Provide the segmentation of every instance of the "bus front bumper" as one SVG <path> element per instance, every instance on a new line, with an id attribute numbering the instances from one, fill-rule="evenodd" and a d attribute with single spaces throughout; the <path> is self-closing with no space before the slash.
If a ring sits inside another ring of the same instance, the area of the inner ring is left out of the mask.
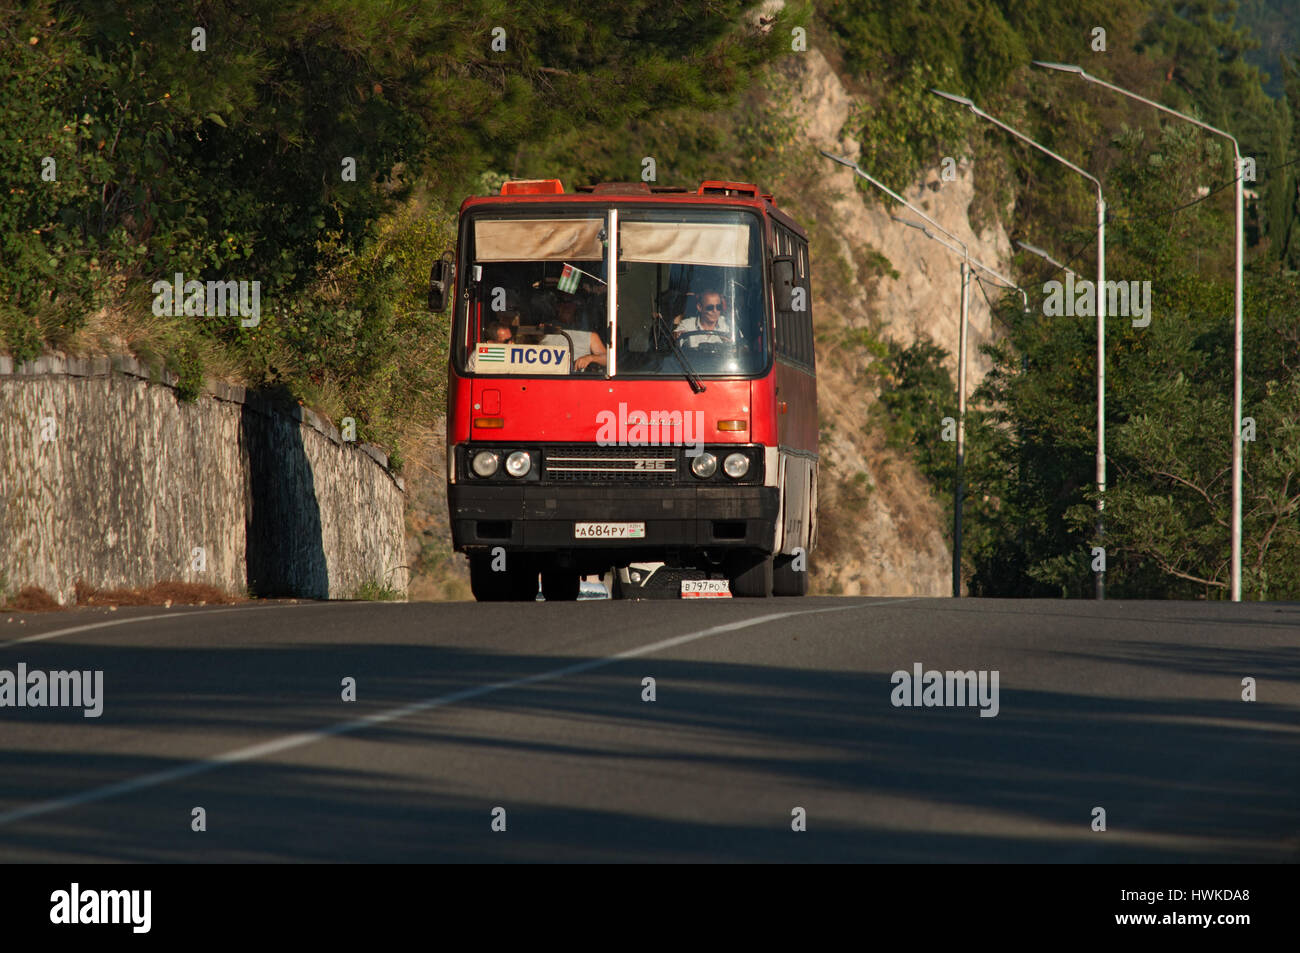
<path id="1" fill-rule="evenodd" d="M 482 486 L 450 485 L 448 496 L 454 547 L 461 552 L 486 552 L 498 546 L 508 551 L 557 551 L 620 550 L 633 556 L 657 554 L 669 550 L 728 550 L 743 549 L 772 551 L 779 506 L 778 488 L 762 486 L 720 486 L 694 487 Z M 579 523 L 621 523 L 644 524 L 644 538 L 575 538 L 575 525 Z"/>

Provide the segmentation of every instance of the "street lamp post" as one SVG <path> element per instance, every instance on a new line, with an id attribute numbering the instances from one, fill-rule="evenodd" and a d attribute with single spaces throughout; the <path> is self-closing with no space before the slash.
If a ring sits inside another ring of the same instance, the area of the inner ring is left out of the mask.
<path id="1" fill-rule="evenodd" d="M 1091 75 L 1078 66 L 1034 60 L 1034 65 L 1047 69 L 1076 74 L 1088 82 L 1099 85 L 1191 123 L 1229 141 L 1233 147 L 1236 206 L 1235 231 L 1235 319 L 1231 538 L 1231 601 L 1240 601 L 1242 526 L 1242 435 L 1243 337 L 1244 322 L 1243 313 L 1244 198 L 1240 148 L 1235 137 L 1224 131 L 1171 108 Z"/>
<path id="2" fill-rule="evenodd" d="M 961 299 L 958 366 L 958 410 L 956 450 L 957 471 L 954 486 L 954 545 L 952 575 L 953 598 L 959 598 L 961 594 L 962 517 L 963 501 L 964 443 L 964 422 L 966 398 L 966 363 L 968 316 L 968 289 L 972 266 L 978 267 L 1005 284 L 1020 291 L 1027 309 L 1027 294 L 1011 281 L 972 257 L 965 242 L 945 229 L 929 216 L 847 159 L 819 149 L 823 156 L 852 169 L 860 176 L 920 217 L 960 246 L 960 251 L 931 233 L 925 226 L 892 216 L 895 221 L 919 229 L 928 237 L 962 256 Z"/>
<path id="3" fill-rule="evenodd" d="M 933 94 L 968 108 L 975 114 L 1030 145 L 1092 182 L 1096 189 L 1097 231 L 1097 283 L 1095 296 L 1097 320 L 1097 442 L 1095 468 L 1095 477 L 1098 490 L 1097 513 L 1097 541 L 1104 546 L 1103 537 L 1104 531 L 1103 520 L 1106 479 L 1105 434 L 1105 324 L 1106 299 L 1105 278 L 1105 218 L 1106 206 L 1100 181 L 1070 161 L 982 110 L 968 98 L 931 88 Z M 1098 600 L 1104 599 L 1105 569 L 1096 573 L 1095 596 Z"/>
<path id="4" fill-rule="evenodd" d="M 956 447 L 956 477 L 954 487 L 954 528 L 953 591 L 954 597 L 960 597 L 961 574 L 962 528 L 964 497 L 964 420 L 966 409 L 966 387 L 968 315 L 968 288 L 971 275 L 970 259 L 963 243 L 961 271 L 962 276 L 961 325 L 959 336 L 958 387 L 959 402 Z M 932 234 L 926 226 L 891 215 L 894 221 L 919 230 L 928 237 L 956 252 L 955 248 L 945 241 Z M 1027 293 L 1013 282 L 989 268 L 984 268 L 992 275 L 1021 294 L 1025 312 L 1029 310 Z"/>
<path id="5" fill-rule="evenodd" d="M 952 566 L 952 592 L 954 598 L 961 598 L 961 562 L 963 542 L 964 472 L 964 422 L 966 407 L 966 386 L 969 285 L 970 271 L 968 248 L 957 239 L 953 239 L 961 245 L 962 260 L 960 265 L 961 283 L 958 368 L 958 409 L 956 439 L 956 467 L 953 491 L 953 532 L 954 540 Z M 894 221 L 917 229 L 927 236 L 951 248 L 948 243 L 936 238 L 926 226 L 890 215 Z"/>

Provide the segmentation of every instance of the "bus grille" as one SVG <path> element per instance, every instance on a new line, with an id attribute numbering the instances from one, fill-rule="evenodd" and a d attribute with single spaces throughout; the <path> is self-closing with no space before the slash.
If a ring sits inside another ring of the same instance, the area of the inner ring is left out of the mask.
<path id="1" fill-rule="evenodd" d="M 672 485 L 677 479 L 677 452 L 675 448 L 653 447 L 604 447 L 588 445 L 546 448 L 543 478 L 554 483 L 629 483 L 659 485 Z"/>

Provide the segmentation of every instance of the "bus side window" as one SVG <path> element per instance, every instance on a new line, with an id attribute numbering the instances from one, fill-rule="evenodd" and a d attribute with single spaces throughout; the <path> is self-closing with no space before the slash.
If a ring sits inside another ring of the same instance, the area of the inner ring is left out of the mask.
<path id="1" fill-rule="evenodd" d="M 800 240 L 796 240 L 795 248 L 797 284 L 803 291 L 803 310 L 796 312 L 800 341 L 801 360 L 811 366 L 814 361 L 814 346 L 811 316 L 811 297 L 807 264 L 807 244 Z"/>
<path id="2" fill-rule="evenodd" d="M 807 247 L 805 242 L 780 225 L 774 228 L 776 254 L 789 256 L 795 260 L 795 286 L 803 290 L 802 310 L 778 312 L 776 316 L 776 348 L 778 355 L 797 363 L 812 365 L 814 359 L 809 294 Z"/>
<path id="3" fill-rule="evenodd" d="M 775 315 L 775 321 L 776 327 L 775 340 L 776 354 L 781 357 L 789 357 L 789 340 L 788 313 L 778 309 Z M 785 254 L 785 232 L 782 227 L 774 223 L 773 232 L 773 239 L 774 255 L 779 256 Z"/>

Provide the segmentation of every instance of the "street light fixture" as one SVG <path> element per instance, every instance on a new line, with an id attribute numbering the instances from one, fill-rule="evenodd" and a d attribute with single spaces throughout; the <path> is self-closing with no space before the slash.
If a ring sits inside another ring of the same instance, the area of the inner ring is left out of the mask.
<path id="1" fill-rule="evenodd" d="M 976 259 L 970 258 L 971 263 L 997 280 L 1009 290 L 1013 290 L 1021 294 L 1023 307 L 1026 313 L 1029 311 L 1028 296 L 1024 289 L 1017 285 L 1010 279 L 991 268 L 981 263 Z M 955 252 L 959 251 L 947 242 L 930 232 L 926 226 L 899 217 L 895 215 L 890 215 L 893 221 L 915 228 L 921 231 L 928 237 Z M 961 253 L 965 256 L 964 245 Z M 960 240 L 952 239 L 960 244 Z M 951 237 L 950 233 L 944 232 Z"/>
<path id="2" fill-rule="evenodd" d="M 1015 243 L 1025 250 L 1044 259 L 1058 268 L 1066 272 L 1072 278 L 1075 274 L 1068 266 L 1058 261 L 1045 251 L 1038 247 L 1022 241 L 1018 240 Z"/>
<path id="3" fill-rule="evenodd" d="M 1051 70 L 1076 74 L 1088 82 L 1099 85 L 1191 123 L 1228 140 L 1233 146 L 1236 205 L 1235 234 L 1235 322 L 1232 480 L 1231 563 L 1231 600 L 1240 602 L 1242 527 L 1242 431 L 1243 341 L 1244 318 L 1243 313 L 1244 200 L 1241 153 L 1236 138 L 1226 132 L 1178 111 L 1091 75 L 1078 66 L 1034 60 L 1034 65 Z"/>
<path id="4" fill-rule="evenodd" d="M 1095 296 L 1097 317 L 1097 440 L 1095 476 L 1098 491 L 1097 512 L 1097 540 L 1102 546 L 1104 501 L 1106 481 L 1105 436 L 1105 323 L 1106 301 L 1105 274 L 1105 219 L 1106 207 L 1101 184 L 1097 178 L 1063 157 L 984 111 L 968 98 L 931 88 L 931 93 L 963 106 L 1017 138 L 1032 146 L 1092 182 L 1096 190 L 1097 230 L 1097 283 Z M 1095 595 L 1098 600 L 1104 599 L 1105 574 L 1103 570 L 1096 573 Z"/>

